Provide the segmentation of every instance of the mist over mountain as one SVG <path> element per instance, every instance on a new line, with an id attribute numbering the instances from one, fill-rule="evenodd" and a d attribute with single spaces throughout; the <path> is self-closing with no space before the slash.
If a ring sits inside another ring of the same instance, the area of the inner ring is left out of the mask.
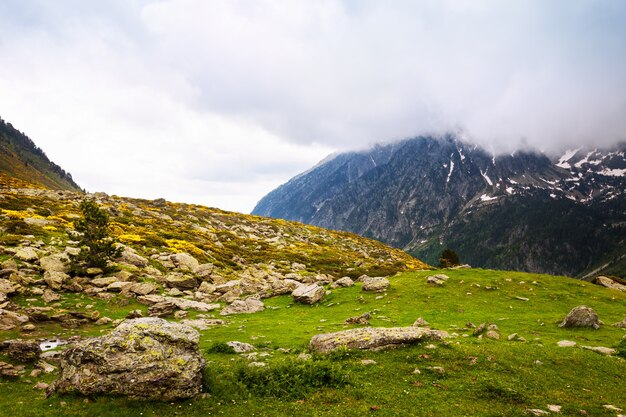
<path id="1" fill-rule="evenodd" d="M 430 263 L 436 263 L 442 249 L 449 246 L 458 252 L 463 260 L 474 266 L 582 276 L 594 269 L 602 267 L 605 273 L 621 271 L 626 245 L 626 145 L 622 144 L 611 149 L 577 148 L 555 157 L 532 151 L 495 155 L 478 146 L 449 135 L 441 138 L 419 137 L 372 148 L 366 151 L 339 154 L 276 189 L 259 201 L 252 213 L 298 221 L 329 228 L 354 232 L 401 248 Z"/>

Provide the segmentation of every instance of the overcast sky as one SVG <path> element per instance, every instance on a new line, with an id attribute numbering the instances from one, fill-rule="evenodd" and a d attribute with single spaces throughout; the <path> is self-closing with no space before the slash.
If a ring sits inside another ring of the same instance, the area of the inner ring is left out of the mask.
<path id="1" fill-rule="evenodd" d="M 263 195 L 333 152 L 429 133 L 462 132 L 463 136 L 498 152 L 526 146 L 553 152 L 581 144 L 607 145 L 626 140 L 626 1 L 608 0 L 515 1 L 451 0 L 434 1 L 332 0 L 1 0 L 0 5 L 0 116 L 31 137 L 51 158 L 69 172 L 85 189 L 120 195 L 197 203 L 248 213 Z"/>

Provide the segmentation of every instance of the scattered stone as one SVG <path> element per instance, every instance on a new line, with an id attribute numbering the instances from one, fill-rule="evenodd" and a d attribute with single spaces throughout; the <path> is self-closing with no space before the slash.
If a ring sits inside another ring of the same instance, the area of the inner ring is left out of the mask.
<path id="1" fill-rule="evenodd" d="M 195 328 L 199 330 L 206 330 L 214 326 L 220 325 L 224 325 L 226 321 L 219 319 L 186 319 L 181 321 L 181 325 L 182 324 Z"/>
<path id="2" fill-rule="evenodd" d="M 22 247 L 17 250 L 17 251 L 14 256 L 16 258 L 20 260 L 29 262 L 34 261 L 39 259 L 39 254 L 33 248 L 29 247 Z"/>
<path id="3" fill-rule="evenodd" d="M 583 305 L 573 308 L 564 319 L 562 323 L 558 327 L 590 327 L 596 329 L 600 329 L 600 322 L 597 314 L 593 309 Z"/>
<path id="4" fill-rule="evenodd" d="M 427 279 L 427 283 L 429 284 L 440 285 L 444 285 L 445 283 L 445 281 L 441 280 L 438 279 L 433 276 L 428 276 Z"/>
<path id="5" fill-rule="evenodd" d="M 49 386 L 50 385 L 44 382 L 40 381 L 34 387 L 34 389 L 40 390 L 44 390 L 48 389 Z"/>
<path id="6" fill-rule="evenodd" d="M 417 343 L 426 340 L 441 340 L 449 337 L 447 332 L 434 330 L 426 328 L 412 327 L 380 328 L 360 328 L 342 331 L 334 333 L 320 334 L 313 336 L 309 345 L 309 349 L 314 352 L 325 353 L 333 351 L 342 348 L 368 350 L 379 350 L 397 347 L 405 345 Z"/>
<path id="7" fill-rule="evenodd" d="M 445 370 L 443 367 L 437 366 L 433 366 L 425 368 L 433 373 L 441 374 L 445 374 Z"/>
<path id="8" fill-rule="evenodd" d="M 156 292 L 157 288 L 157 286 L 153 284 L 145 282 L 141 282 L 143 283 L 134 283 L 130 286 L 128 287 L 128 291 L 129 291 L 135 294 L 143 296 Z"/>
<path id="9" fill-rule="evenodd" d="M 535 416 L 541 416 L 548 415 L 551 414 L 547 411 L 539 409 L 527 409 L 526 411 Z"/>
<path id="10" fill-rule="evenodd" d="M 22 331 L 27 332 L 31 332 L 36 330 L 36 326 L 34 324 L 30 323 L 23 325 L 22 327 Z"/>
<path id="11" fill-rule="evenodd" d="M 138 309 L 130 311 L 127 315 L 125 319 L 129 320 L 141 318 L 143 317 L 143 312 L 140 310 Z"/>
<path id="12" fill-rule="evenodd" d="M 626 329 L 626 316 L 622 321 L 614 324 L 613 326 L 621 328 Z"/>
<path id="13" fill-rule="evenodd" d="M 369 359 L 363 359 L 362 361 L 361 359 L 361 364 L 364 365 L 368 366 L 369 365 L 376 365 L 377 363 L 376 361 Z"/>
<path id="14" fill-rule="evenodd" d="M 577 345 L 577 343 L 573 341 L 563 340 L 560 341 L 556 344 L 560 347 L 573 347 Z"/>
<path id="15" fill-rule="evenodd" d="M 559 413 L 561 412 L 562 406 L 557 405 L 553 405 L 549 404 L 547 406 L 548 410 L 552 412 Z"/>
<path id="16" fill-rule="evenodd" d="M 50 271 L 46 271 L 43 277 L 46 284 L 53 290 L 61 290 L 64 282 L 69 280 L 69 276 L 62 272 Z"/>
<path id="17" fill-rule="evenodd" d="M 43 293 L 42 298 L 45 303 L 49 303 L 54 302 L 61 300 L 61 296 L 57 293 L 53 291 L 50 289 L 46 288 Z"/>
<path id="18" fill-rule="evenodd" d="M 69 260 L 66 254 L 57 254 L 43 257 L 39 260 L 40 266 L 45 272 L 58 272 L 65 273 L 69 272 Z"/>
<path id="19" fill-rule="evenodd" d="M 29 321 L 29 317 L 23 314 L 18 313 L 0 308 L 0 330 L 11 330 L 28 322 Z"/>
<path id="20" fill-rule="evenodd" d="M 155 317 L 159 317 L 172 316 L 177 308 L 175 304 L 170 301 L 164 301 L 151 305 L 148 310 L 150 316 Z"/>
<path id="21" fill-rule="evenodd" d="M 244 300 L 236 300 L 221 310 L 220 315 L 243 314 L 249 314 L 258 312 L 263 311 L 265 307 L 262 301 L 251 297 Z"/>
<path id="22" fill-rule="evenodd" d="M 525 302 L 529 301 L 529 298 L 518 296 L 514 297 L 516 300 L 525 301 Z"/>
<path id="23" fill-rule="evenodd" d="M 199 267 L 199 263 L 192 255 L 182 252 L 184 253 L 177 253 L 170 256 L 170 259 L 178 269 L 193 272 Z"/>
<path id="24" fill-rule="evenodd" d="M 94 323 L 97 325 L 107 325 L 111 323 L 112 323 L 112 319 L 108 317 L 101 317 Z"/>
<path id="25" fill-rule="evenodd" d="M 184 275 L 176 273 L 166 275 L 165 282 L 168 287 L 175 288 L 182 291 L 187 290 L 191 290 L 197 288 L 199 284 L 198 280 L 194 277 L 189 275 Z"/>
<path id="26" fill-rule="evenodd" d="M 621 412 L 623 410 L 613 405 L 607 404 L 602 406 L 605 407 L 603 408 L 613 411 Z"/>
<path id="27" fill-rule="evenodd" d="M 414 327 L 425 327 L 429 326 L 429 324 L 426 320 L 421 317 L 418 317 L 412 325 Z"/>
<path id="28" fill-rule="evenodd" d="M 500 339 L 500 335 L 497 331 L 493 330 L 489 330 L 485 333 L 485 337 L 494 340 L 498 340 Z"/>
<path id="29" fill-rule="evenodd" d="M 206 362 L 198 349 L 199 335 L 197 331 L 188 326 L 168 322 L 162 319 L 149 317 L 126 321 L 109 334 L 101 337 L 85 339 L 76 343 L 62 354 L 60 376 L 47 390 L 48 395 L 55 393 L 79 393 L 86 396 L 101 395 L 124 395 L 134 399 L 170 401 L 181 398 L 190 398 L 200 394 L 202 386 L 202 370 Z"/>
<path id="30" fill-rule="evenodd" d="M 38 342 L 29 340 L 16 339 L 1 343 L 5 346 L 5 352 L 10 358 L 20 362 L 35 362 L 39 357 L 42 352 Z"/>
<path id="31" fill-rule="evenodd" d="M 91 284 L 97 287 L 107 287 L 114 283 L 120 282 L 118 281 L 120 280 L 116 277 L 103 277 L 99 278 L 95 278 L 91 280 L 90 281 Z"/>
<path id="32" fill-rule="evenodd" d="M 370 313 L 364 313 L 364 314 L 346 319 L 343 323 L 348 324 L 369 325 L 369 321 L 371 317 Z"/>
<path id="33" fill-rule="evenodd" d="M 598 346 L 582 346 L 582 349 L 589 350 L 603 355 L 610 356 L 614 355 L 616 352 L 616 350 L 611 348 L 604 347 Z"/>
<path id="34" fill-rule="evenodd" d="M 183 310 L 179 310 L 174 313 L 174 318 L 177 319 L 182 319 L 187 317 L 188 316 L 188 312 Z"/>
<path id="35" fill-rule="evenodd" d="M 343 287 L 350 287 L 354 286 L 354 282 L 351 278 L 346 276 L 339 279 L 334 282 L 334 283 L 330 286 L 334 288 Z"/>
<path id="36" fill-rule="evenodd" d="M 41 360 L 37 362 L 36 366 L 37 368 L 42 370 L 44 373 L 48 374 L 54 372 L 57 368 L 54 366 L 43 360 Z"/>
<path id="37" fill-rule="evenodd" d="M 246 353 L 251 352 L 256 350 L 256 349 L 253 345 L 246 343 L 235 341 L 231 341 L 226 343 L 229 346 L 233 349 L 235 353 Z"/>
<path id="38" fill-rule="evenodd" d="M 365 291 L 378 292 L 382 292 L 386 291 L 389 287 L 390 283 L 388 279 L 383 277 L 366 277 L 362 279 L 363 285 L 362 290 Z"/>
<path id="39" fill-rule="evenodd" d="M 247 365 L 250 367 L 263 367 L 267 366 L 267 364 L 263 362 L 251 362 Z"/>
<path id="40" fill-rule="evenodd" d="M 292 296 L 296 302 L 312 305 L 322 300 L 325 294 L 324 288 L 317 284 L 311 284 L 309 285 L 302 285 L 297 288 L 292 292 Z"/>

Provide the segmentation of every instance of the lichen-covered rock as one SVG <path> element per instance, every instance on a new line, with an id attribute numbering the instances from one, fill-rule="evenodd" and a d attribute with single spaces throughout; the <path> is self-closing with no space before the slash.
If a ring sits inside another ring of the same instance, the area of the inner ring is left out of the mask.
<path id="1" fill-rule="evenodd" d="M 617 282 L 610 278 L 604 276 L 600 276 L 596 277 L 595 282 L 599 286 L 600 285 L 610 289 L 614 289 L 619 291 L 626 292 L 626 285 L 621 284 Z"/>
<path id="2" fill-rule="evenodd" d="M 311 284 L 309 285 L 302 285 L 298 287 L 292 292 L 292 296 L 296 302 L 299 302 L 305 304 L 314 304 L 322 300 L 325 294 L 324 288 L 317 284 Z"/>
<path id="3" fill-rule="evenodd" d="M 49 256 L 43 257 L 39 259 L 40 266 L 44 271 L 51 272 L 59 272 L 66 273 L 70 270 L 69 261 L 67 254 L 55 254 Z"/>
<path id="4" fill-rule="evenodd" d="M 45 271 L 43 278 L 47 285 L 53 290 L 61 290 L 63 285 L 65 281 L 69 280 L 69 276 L 63 272 L 51 271 Z"/>
<path id="5" fill-rule="evenodd" d="M 382 277 L 366 277 L 362 279 L 363 285 L 362 290 L 365 291 L 379 292 L 383 292 L 387 290 L 390 284 L 389 279 Z"/>
<path id="6" fill-rule="evenodd" d="M 178 274 L 174 273 L 166 276 L 165 280 L 168 287 L 178 289 L 182 291 L 187 290 L 193 289 L 197 288 L 199 284 L 198 280 L 194 277 L 189 275 Z"/>
<path id="7" fill-rule="evenodd" d="M 600 329 L 600 322 L 597 313 L 591 308 L 583 305 L 573 308 L 567 315 L 559 326 L 560 327 L 590 327 L 596 329 Z"/>
<path id="8" fill-rule="evenodd" d="M 354 282 L 351 278 L 346 276 L 339 279 L 335 281 L 332 285 L 332 287 L 336 288 L 341 287 L 350 287 L 354 286 Z"/>
<path id="9" fill-rule="evenodd" d="M 118 262 L 134 266 L 141 268 L 145 267 L 149 265 L 149 261 L 145 258 L 137 254 L 135 250 L 127 246 L 121 245 L 122 251 L 120 255 L 116 260 Z"/>
<path id="10" fill-rule="evenodd" d="M 15 258 L 25 261 L 35 261 L 35 260 L 39 259 L 39 254 L 33 248 L 29 247 L 20 247 L 15 254 Z"/>
<path id="11" fill-rule="evenodd" d="M 0 293 L 5 294 L 5 295 L 14 293 L 16 290 L 14 286 L 9 280 L 5 279 L 0 279 Z"/>
<path id="12" fill-rule="evenodd" d="M 202 386 L 202 372 L 205 362 L 198 348 L 199 336 L 197 331 L 191 327 L 151 317 L 125 321 L 108 335 L 79 341 L 61 355 L 59 378 L 48 389 L 46 394 L 61 393 L 79 393 L 85 395 L 124 395 L 134 399 L 170 401 L 181 398 L 190 398 L 199 394 Z"/>
<path id="13" fill-rule="evenodd" d="M 182 252 L 184 253 L 177 253 L 170 256 L 170 259 L 178 269 L 193 272 L 199 267 L 199 263 L 192 255 Z"/>
<path id="14" fill-rule="evenodd" d="M 244 300 L 237 300 L 233 301 L 230 305 L 225 307 L 220 313 L 220 315 L 245 314 L 256 313 L 264 310 L 264 306 L 263 302 L 257 299 L 250 297 Z"/>
<path id="15" fill-rule="evenodd" d="M 309 350 L 320 353 L 327 353 L 342 348 L 366 350 L 382 350 L 421 342 L 427 340 L 440 340 L 449 337 L 448 332 L 435 330 L 429 328 L 411 327 L 379 328 L 368 327 L 348 330 L 334 333 L 320 334 L 313 336 L 309 345 Z"/>
<path id="16" fill-rule="evenodd" d="M 29 321 L 29 317 L 25 315 L 11 311 L 2 309 L 0 307 L 0 330 L 11 330 Z"/>
<path id="17" fill-rule="evenodd" d="M 3 342 L 2 345 L 4 351 L 8 357 L 20 362 L 34 362 L 38 360 L 39 356 L 42 352 L 40 345 L 37 341 L 17 339 Z"/>
<path id="18" fill-rule="evenodd" d="M 99 278 L 95 278 L 91 280 L 90 281 L 91 284 L 97 287 L 107 287 L 112 284 L 119 281 L 120 280 L 116 277 L 103 277 Z"/>
<path id="19" fill-rule="evenodd" d="M 235 353 L 247 353 L 256 350 L 256 348 L 252 345 L 247 343 L 236 341 L 233 341 L 225 343 L 232 348 Z"/>

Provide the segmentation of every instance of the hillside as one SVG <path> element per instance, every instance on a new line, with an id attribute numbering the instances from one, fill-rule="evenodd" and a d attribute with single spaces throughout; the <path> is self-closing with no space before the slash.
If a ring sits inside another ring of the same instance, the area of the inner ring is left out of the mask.
<path id="1" fill-rule="evenodd" d="M 620 259 L 626 252 L 626 160 L 623 146 L 610 150 L 572 150 L 557 158 L 530 152 L 493 156 L 482 149 L 449 136 L 444 138 L 421 137 L 374 148 L 368 151 L 339 154 L 276 189 L 263 198 L 253 210 L 255 214 L 294 220 L 338 230 L 350 231 L 399 247 L 434 265 L 445 246 L 455 249 L 464 261 L 475 266 L 581 276 L 606 265 L 614 275 L 625 275 Z"/>
<path id="2" fill-rule="evenodd" d="M 63 190 L 80 191 L 81 189 L 73 180 L 70 174 L 54 163 L 50 161 L 44 152 L 27 136 L 0 118 L 0 175 L 20 180 L 35 187 L 57 190 Z"/>

